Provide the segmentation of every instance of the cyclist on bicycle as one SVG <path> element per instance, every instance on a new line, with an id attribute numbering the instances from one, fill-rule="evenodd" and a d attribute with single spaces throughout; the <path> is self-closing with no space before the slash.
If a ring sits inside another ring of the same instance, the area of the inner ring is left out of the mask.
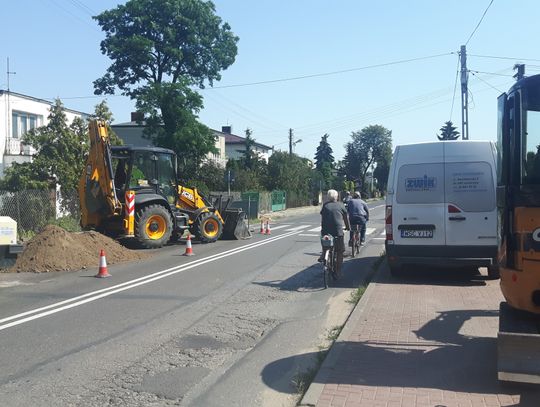
<path id="1" fill-rule="evenodd" d="M 334 237 L 334 249 L 337 256 L 337 263 L 334 271 L 335 275 L 332 277 L 336 278 L 340 276 L 343 259 L 343 254 L 345 250 L 344 239 L 344 228 L 349 231 L 350 227 L 347 211 L 343 203 L 339 202 L 338 197 L 338 191 L 331 189 L 327 193 L 327 201 L 323 206 L 320 213 L 321 215 L 321 236 L 330 235 Z M 319 261 L 322 261 L 324 257 L 324 247 L 323 252 Z"/>
<path id="2" fill-rule="evenodd" d="M 358 225 L 360 229 L 360 244 L 365 243 L 366 224 L 369 219 L 369 209 L 365 201 L 361 200 L 361 195 L 359 191 L 355 191 L 353 195 L 353 199 L 350 200 L 347 207 L 348 214 L 350 221 L 351 226 L 352 224 L 350 235 L 349 246 L 353 245 L 354 226 Z"/>

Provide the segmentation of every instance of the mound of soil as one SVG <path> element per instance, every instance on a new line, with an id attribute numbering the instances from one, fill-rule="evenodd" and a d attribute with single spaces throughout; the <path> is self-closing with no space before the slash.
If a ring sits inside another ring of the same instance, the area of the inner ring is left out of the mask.
<path id="1" fill-rule="evenodd" d="M 130 261 L 148 258 L 148 254 L 127 249 L 116 241 L 95 231 L 72 233 L 53 225 L 47 225 L 43 231 L 32 238 L 28 243 L 23 253 L 19 254 L 14 266 L 4 271 L 13 272 L 37 272 L 70 271 L 99 266 L 99 255 L 102 248 L 105 252 L 107 264 L 113 264 L 126 261 Z"/>

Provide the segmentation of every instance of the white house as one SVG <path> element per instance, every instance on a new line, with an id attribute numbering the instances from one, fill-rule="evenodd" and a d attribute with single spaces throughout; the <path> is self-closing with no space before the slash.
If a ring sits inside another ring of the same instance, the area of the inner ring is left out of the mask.
<path id="1" fill-rule="evenodd" d="M 32 155 L 36 152 L 30 147 L 24 145 L 21 141 L 23 134 L 31 129 L 42 126 L 47 124 L 52 102 L 45 100 L 5 90 L 0 90 L 0 176 L 3 176 L 5 170 L 14 162 L 22 163 L 31 161 Z M 86 119 L 89 115 L 85 113 L 69 109 L 64 109 L 69 123 L 76 117 L 80 117 Z"/>
<path id="2" fill-rule="evenodd" d="M 225 136 L 225 149 L 226 155 L 228 159 L 238 159 L 244 156 L 246 149 L 246 145 L 245 138 L 232 134 L 232 130 L 231 126 L 222 126 L 222 131 L 220 132 L 214 131 Z M 268 162 L 269 157 L 274 148 L 255 141 L 251 149 L 258 154 L 260 158 Z"/>

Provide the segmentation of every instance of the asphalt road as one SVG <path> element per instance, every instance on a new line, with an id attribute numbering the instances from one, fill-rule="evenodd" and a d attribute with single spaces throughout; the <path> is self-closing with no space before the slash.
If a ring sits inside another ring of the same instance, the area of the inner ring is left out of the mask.
<path id="1" fill-rule="evenodd" d="M 366 244 L 357 259 L 345 258 L 344 278 L 328 289 L 323 289 L 321 267 L 316 261 L 320 252 L 318 212 L 274 221 L 271 236 L 255 233 L 252 239 L 241 241 L 222 241 L 212 244 L 193 244 L 194 257 L 182 256 L 186 246 L 176 245 L 156 250 L 150 260 L 109 267 L 110 279 L 94 279 L 97 268 L 70 273 L 15 275 L 0 274 L 0 405 L 5 406 L 48 406 L 52 405 L 113 406 L 167 405 L 210 406 L 294 405 L 298 399 L 295 384 L 316 364 L 316 360 L 296 360 L 292 356 L 316 351 L 328 341 L 329 331 L 344 323 L 352 308 L 349 297 L 370 271 L 370 265 L 383 250 L 384 204 L 380 201 L 373 203 Z M 287 364 L 276 365 L 275 360 L 288 360 Z"/>

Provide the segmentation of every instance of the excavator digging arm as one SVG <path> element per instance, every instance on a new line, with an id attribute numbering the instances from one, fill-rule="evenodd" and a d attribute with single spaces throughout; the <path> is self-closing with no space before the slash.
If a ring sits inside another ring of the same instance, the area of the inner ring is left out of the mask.
<path id="1" fill-rule="evenodd" d="M 114 183 L 110 142 L 104 122 L 92 120 L 89 124 L 89 131 L 90 147 L 84 171 L 81 175 L 79 182 L 79 196 L 81 212 L 81 225 L 83 228 L 92 227 L 99 227 L 103 220 L 111 216 L 122 214 L 122 205 L 116 195 Z"/>

